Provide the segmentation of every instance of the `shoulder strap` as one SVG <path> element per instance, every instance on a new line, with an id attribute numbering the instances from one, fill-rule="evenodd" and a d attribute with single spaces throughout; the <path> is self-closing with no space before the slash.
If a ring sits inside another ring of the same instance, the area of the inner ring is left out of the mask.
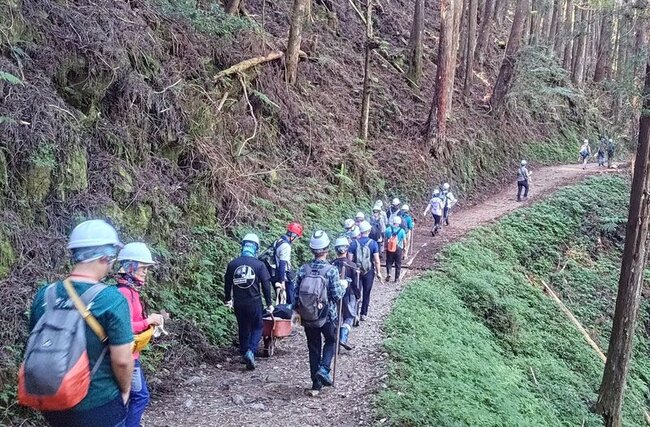
<path id="1" fill-rule="evenodd" d="M 76 308 L 80 313 L 88 325 L 102 342 L 106 342 L 107 336 L 103 328 L 91 313 L 87 306 L 74 289 L 74 288 L 70 279 L 66 279 L 63 283 L 66 291 L 68 295 L 73 302 Z M 90 296 L 95 297 L 102 289 L 103 285 L 95 285 L 83 294 L 85 295 L 91 292 Z M 99 286 L 101 289 L 94 289 Z M 93 299 L 91 298 L 89 302 Z"/>
<path id="2" fill-rule="evenodd" d="M 47 305 L 46 306 L 46 310 L 52 310 L 55 308 L 56 302 L 56 283 L 52 283 L 46 288 L 46 292 L 45 296 Z"/>

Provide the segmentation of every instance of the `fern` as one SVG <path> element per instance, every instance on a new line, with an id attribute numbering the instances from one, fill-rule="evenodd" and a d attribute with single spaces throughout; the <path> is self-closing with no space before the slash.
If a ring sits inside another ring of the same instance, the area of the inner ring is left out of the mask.
<path id="1" fill-rule="evenodd" d="M 14 85 L 22 85 L 24 84 L 22 80 L 16 76 L 10 73 L 2 71 L 0 71 L 0 81 L 4 81 Z"/>

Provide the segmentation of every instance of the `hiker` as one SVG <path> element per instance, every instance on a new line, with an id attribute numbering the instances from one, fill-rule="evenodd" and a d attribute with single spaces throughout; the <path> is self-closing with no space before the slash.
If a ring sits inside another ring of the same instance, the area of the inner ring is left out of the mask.
<path id="1" fill-rule="evenodd" d="M 336 348 L 338 317 L 338 305 L 346 290 L 349 283 L 345 280 L 340 280 L 337 268 L 327 261 L 330 240 L 325 232 L 318 230 L 311 237 L 309 245 L 314 258 L 311 262 L 302 266 L 298 273 L 297 284 L 297 311 L 300 316 L 307 340 L 312 386 L 311 390 L 312 396 L 316 396 L 323 386 L 331 386 L 333 382 L 330 372 L 332 360 L 335 354 Z"/>
<path id="2" fill-rule="evenodd" d="M 400 278 L 402 257 L 402 253 L 406 236 L 405 230 L 401 227 L 402 219 L 400 216 L 394 216 L 391 226 L 387 227 L 385 234 L 386 244 L 386 282 L 390 282 L 390 275 L 392 266 L 395 265 L 395 276 L 394 281 L 399 282 Z"/>
<path id="3" fill-rule="evenodd" d="M 442 187 L 441 194 L 443 201 L 443 219 L 446 226 L 449 226 L 449 218 L 450 212 L 454 205 L 456 204 L 457 200 L 453 194 L 450 190 L 450 183 L 444 183 Z"/>
<path id="4" fill-rule="evenodd" d="M 369 238 L 372 227 L 368 221 L 363 221 L 359 227 L 361 234 L 360 238 L 351 243 L 348 250 L 348 259 L 354 262 L 359 270 L 360 276 L 359 280 L 362 291 L 362 301 L 360 313 L 360 320 L 365 321 L 367 316 L 370 302 L 370 296 L 374 282 L 375 276 L 380 282 L 382 279 L 380 269 L 379 248 L 377 242 Z"/>
<path id="5" fill-rule="evenodd" d="M 358 212 L 355 216 L 355 225 L 358 226 L 365 220 L 365 216 L 363 212 Z"/>
<path id="6" fill-rule="evenodd" d="M 354 225 L 350 231 L 348 237 L 348 241 L 349 239 L 350 243 L 357 240 L 358 239 L 360 235 L 360 231 L 358 226 L 356 225 Z"/>
<path id="7" fill-rule="evenodd" d="M 241 360 L 248 370 L 255 370 L 255 355 L 261 339 L 263 327 L 262 293 L 266 302 L 267 312 L 273 312 L 271 293 L 271 278 L 265 265 L 256 257 L 260 244 L 259 238 L 256 234 L 248 233 L 242 240 L 241 255 L 228 264 L 224 279 L 224 285 L 225 305 L 234 308 L 234 312 L 237 319 Z"/>
<path id="8" fill-rule="evenodd" d="M 357 302 L 361 297 L 361 291 L 359 285 L 359 279 L 360 273 L 356 265 L 348 260 L 347 256 L 349 247 L 349 242 L 344 236 L 336 239 L 334 245 L 337 258 L 331 263 L 337 267 L 341 278 L 347 280 L 349 284 L 342 299 L 342 308 L 341 312 L 342 316 L 342 322 L 339 337 L 339 342 L 341 346 L 347 350 L 351 350 L 354 348 L 348 344 L 350 330 L 354 323 L 357 316 Z"/>
<path id="9" fill-rule="evenodd" d="M 591 154 L 591 148 L 587 139 L 585 139 L 581 147 L 580 146 L 579 155 L 582 162 L 583 168 L 584 169 L 586 169 L 586 166 L 588 162 L 588 159 Z"/>
<path id="10" fill-rule="evenodd" d="M 73 268 L 67 279 L 44 286 L 39 289 L 32 303 L 29 322 L 30 338 L 26 348 L 24 365 L 19 376 L 19 401 L 24 405 L 40 410 L 49 424 L 55 427 L 106 427 L 123 426 L 127 415 L 127 403 L 131 389 L 134 361 L 132 353 L 133 336 L 128 303 L 116 287 L 104 285 L 102 281 L 111 269 L 121 244 L 114 228 L 103 220 L 90 220 L 80 223 L 71 233 L 67 247 L 71 250 Z M 79 313 L 87 310 L 91 314 L 84 319 Z M 43 390 L 57 390 L 55 395 Z M 72 338 L 61 340 L 62 334 Z M 48 347 L 46 343 L 57 343 Z"/>
<path id="11" fill-rule="evenodd" d="M 615 145 L 613 141 L 614 140 L 610 138 L 608 141 L 607 148 L 607 165 L 608 169 L 613 167 L 613 162 L 615 150 Z"/>
<path id="12" fill-rule="evenodd" d="M 292 305 L 295 303 L 295 275 L 292 270 L 291 261 L 291 255 L 292 243 L 303 235 L 303 226 L 297 222 L 293 222 L 288 225 L 286 234 L 282 236 L 276 241 L 274 255 L 275 255 L 276 271 L 275 277 L 273 278 L 277 292 L 286 291 L 286 303 Z"/>
<path id="13" fill-rule="evenodd" d="M 408 204 L 403 204 L 401 208 L 402 226 L 406 232 L 405 247 L 403 254 L 404 259 L 408 258 L 411 251 L 411 242 L 413 235 L 414 221 L 410 213 L 410 208 Z"/>
<path id="14" fill-rule="evenodd" d="M 150 395 L 140 360 L 139 350 L 145 347 L 153 335 L 153 329 L 163 323 L 163 316 L 157 313 L 153 313 L 147 316 L 145 309 L 140 297 L 140 291 L 145 283 L 149 269 L 156 264 L 146 244 L 138 242 L 128 243 L 119 253 L 117 259 L 120 268 L 117 277 L 118 289 L 126 299 L 130 313 L 132 329 L 136 343 L 133 354 L 134 362 L 134 368 L 125 427 L 139 427 L 144 412 L 149 403 Z"/>
<path id="15" fill-rule="evenodd" d="M 343 235 L 347 237 L 350 237 L 350 235 L 352 228 L 356 225 L 354 219 L 346 219 L 344 222 L 344 228 Z"/>
<path id="16" fill-rule="evenodd" d="M 401 203 L 399 199 L 400 198 L 394 198 L 392 201 L 391 205 L 386 212 L 386 215 L 388 220 L 387 224 L 392 224 L 395 216 L 399 216 L 401 207 Z"/>
<path id="17" fill-rule="evenodd" d="M 531 177 L 532 172 L 528 171 L 527 166 L 527 160 L 522 160 L 519 168 L 517 174 L 517 183 L 518 187 L 517 196 L 517 200 L 518 202 L 522 200 L 522 190 L 523 192 L 523 200 L 527 200 L 528 196 L 530 175 Z"/>
<path id="18" fill-rule="evenodd" d="M 388 225 L 388 218 L 386 214 L 386 211 L 383 210 L 383 201 L 379 199 L 377 200 L 376 200 L 373 207 L 373 212 L 377 209 L 380 213 L 381 218 L 383 221 L 384 226 Z"/>
<path id="19" fill-rule="evenodd" d="M 598 166 L 600 167 L 604 167 L 605 165 L 605 157 L 607 149 L 607 143 L 605 139 L 603 138 L 600 143 L 598 149 L 597 156 Z"/>
<path id="20" fill-rule="evenodd" d="M 369 237 L 377 242 L 379 247 L 380 257 L 383 250 L 383 236 L 385 232 L 386 226 L 386 217 L 385 212 L 383 212 L 381 204 L 374 203 L 376 204 L 373 207 L 373 212 L 369 220 L 371 227 L 371 232 L 369 233 Z"/>
<path id="21" fill-rule="evenodd" d="M 434 224 L 431 230 L 431 235 L 434 236 L 437 234 L 441 226 L 441 221 L 443 213 L 443 208 L 444 202 L 440 195 L 440 189 L 436 188 L 433 192 L 432 197 L 429 202 L 423 214 L 426 218 L 427 213 L 431 211 L 434 220 Z"/>

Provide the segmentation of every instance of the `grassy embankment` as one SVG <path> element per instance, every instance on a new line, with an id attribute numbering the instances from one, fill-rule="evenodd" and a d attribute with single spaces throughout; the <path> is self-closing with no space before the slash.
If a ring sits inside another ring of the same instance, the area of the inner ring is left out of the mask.
<path id="1" fill-rule="evenodd" d="M 590 410 L 597 397 L 603 365 L 597 355 L 541 288 L 541 279 L 552 285 L 602 348 L 607 346 L 628 205 L 629 184 L 619 177 L 599 177 L 562 190 L 546 201 L 508 216 L 495 225 L 472 233 L 467 239 L 445 249 L 441 267 L 413 283 L 401 294 L 387 323 L 386 347 L 391 355 L 389 388 L 378 398 L 379 415 L 393 425 L 478 426 L 513 426 L 602 425 L 601 419 Z M 645 383 L 650 371 L 646 356 L 649 342 L 644 326 L 647 321 L 648 304 L 644 300 L 635 343 L 635 355 L 624 412 L 626 426 L 643 425 Z"/>

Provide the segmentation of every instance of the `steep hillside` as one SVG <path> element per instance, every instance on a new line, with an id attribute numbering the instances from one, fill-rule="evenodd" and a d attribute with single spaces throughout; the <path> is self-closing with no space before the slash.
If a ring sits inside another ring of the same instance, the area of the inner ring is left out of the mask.
<path id="1" fill-rule="evenodd" d="M 297 86 L 285 84 L 281 60 L 215 81 L 216 73 L 245 59 L 285 48 L 290 2 L 247 1 L 242 17 L 227 16 L 217 2 L 184 0 L 110 1 L 4 0 L 0 2 L 0 213 L 0 292 L 5 302 L 0 320 L 4 326 L 0 332 L 0 411 L 11 405 L 14 373 L 25 337 L 26 308 L 38 284 L 58 277 L 66 271 L 65 235 L 83 218 L 104 216 L 117 225 L 125 240 L 144 239 L 152 244 L 162 263 L 147 294 L 151 307 L 168 309 L 176 319 L 174 340 L 158 348 L 148 362 L 156 366 L 192 361 L 195 353 L 210 357 L 212 345 L 228 343 L 233 322 L 220 304 L 222 267 L 237 249 L 236 239 L 244 230 L 258 229 L 267 242 L 294 218 L 312 227 L 339 228 L 338 221 L 376 196 L 398 196 L 416 202 L 425 190 L 442 179 L 451 180 L 464 196 L 510 176 L 508 169 L 523 152 L 552 163 L 572 154 L 578 129 L 598 126 L 596 110 L 583 110 L 584 97 L 570 88 L 567 79 L 544 48 L 525 52 L 512 99 L 518 107 L 497 120 L 482 109 L 471 109 L 456 101 L 447 143 L 428 143 L 420 136 L 432 93 L 437 35 L 437 13 L 426 14 L 425 83 L 420 91 L 410 87 L 402 72 L 412 10 L 407 0 L 387 1 L 375 16 L 375 32 L 381 40 L 381 53 L 372 58 L 373 69 L 370 138 L 366 143 L 356 138 L 363 67 L 364 29 L 349 2 L 340 4 L 335 17 L 316 1 L 305 31 Z M 503 28 L 490 46 L 495 62 L 487 67 L 473 96 L 481 100 L 488 91 L 502 44 Z M 530 93 L 527 88 L 562 88 Z M 298 258 L 306 253 L 304 245 L 297 246 Z M 542 68 L 526 67 L 527 62 L 546 65 Z M 427 11 L 437 10 L 436 4 L 428 2 Z"/>

